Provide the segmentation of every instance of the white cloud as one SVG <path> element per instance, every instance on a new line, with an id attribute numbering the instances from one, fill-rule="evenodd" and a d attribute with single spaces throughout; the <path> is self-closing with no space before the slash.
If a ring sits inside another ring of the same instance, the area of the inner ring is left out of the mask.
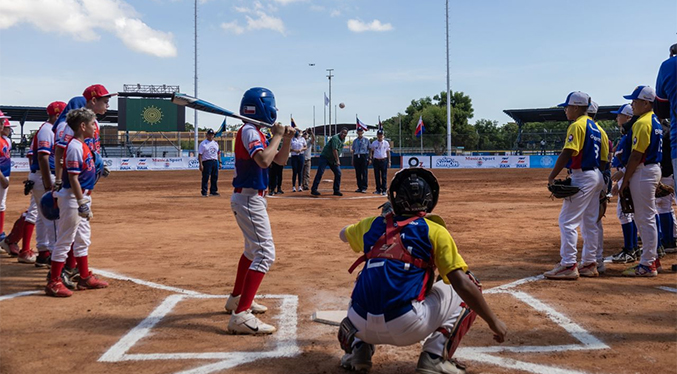
<path id="1" fill-rule="evenodd" d="M 239 25 L 237 21 L 233 21 L 231 22 L 225 23 L 225 22 L 220 25 L 221 28 L 225 30 L 233 33 L 239 35 L 243 33 L 244 33 L 245 29 Z"/>
<path id="2" fill-rule="evenodd" d="M 297 2 L 304 2 L 308 0 L 274 0 L 275 2 L 280 4 L 285 5 Z"/>
<path id="3" fill-rule="evenodd" d="M 175 57 L 178 53 L 173 41 L 173 34 L 156 30 L 144 23 L 132 6 L 122 0 L 0 0 L 0 29 L 6 29 L 24 23 L 28 23 L 45 32 L 53 32 L 67 34 L 79 41 L 94 41 L 100 38 L 99 31 L 111 32 L 116 36 L 131 50 L 159 57 Z"/>
<path id="4" fill-rule="evenodd" d="M 379 32 L 390 31 L 394 29 L 390 23 L 383 24 L 378 20 L 374 20 L 370 23 L 366 23 L 360 20 L 352 19 L 347 22 L 348 30 L 358 33 L 368 31 L 375 31 Z"/>
<path id="5" fill-rule="evenodd" d="M 255 12 L 258 18 L 253 18 L 249 16 L 246 16 L 248 26 L 246 27 L 250 30 L 267 29 L 279 32 L 284 35 L 286 30 L 283 21 L 279 18 L 268 15 L 262 11 L 258 10 Z"/>
<path id="6" fill-rule="evenodd" d="M 341 11 L 336 9 L 335 9 L 331 11 L 330 16 L 331 17 L 337 17 L 341 15 Z"/>

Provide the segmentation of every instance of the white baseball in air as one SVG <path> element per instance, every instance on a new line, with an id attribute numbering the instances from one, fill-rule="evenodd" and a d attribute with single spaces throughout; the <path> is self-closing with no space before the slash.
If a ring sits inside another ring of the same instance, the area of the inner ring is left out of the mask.
<path id="1" fill-rule="evenodd" d="M 343 102 L 339 104 L 339 106 L 341 109 L 345 108 L 345 104 Z"/>

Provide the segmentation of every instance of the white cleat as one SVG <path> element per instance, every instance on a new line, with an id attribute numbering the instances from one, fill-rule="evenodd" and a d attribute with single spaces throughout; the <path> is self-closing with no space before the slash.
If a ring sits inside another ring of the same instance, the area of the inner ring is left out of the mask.
<path id="1" fill-rule="evenodd" d="M 231 314 L 237 309 L 241 295 L 235 297 L 230 294 L 224 308 L 227 314 Z M 249 309 L 253 314 L 260 314 L 265 313 L 268 309 L 267 307 L 256 302 L 252 300 L 252 304 Z"/>
<path id="2" fill-rule="evenodd" d="M 249 311 L 244 311 L 240 313 L 232 313 L 228 326 L 228 333 L 236 335 L 259 335 L 272 334 L 277 330 L 274 326 L 262 322 Z"/>

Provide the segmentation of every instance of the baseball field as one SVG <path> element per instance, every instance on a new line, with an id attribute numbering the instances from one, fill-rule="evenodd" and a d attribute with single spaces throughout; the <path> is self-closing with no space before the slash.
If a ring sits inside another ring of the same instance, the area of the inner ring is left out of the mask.
<path id="1" fill-rule="evenodd" d="M 357 256 L 337 236 L 341 227 L 377 213 L 384 196 L 357 194 L 353 170 L 343 170 L 343 197 L 331 196 L 331 183 L 323 180 L 320 198 L 312 198 L 308 192 L 290 192 L 291 171 L 285 170 L 286 193 L 267 199 L 278 258 L 260 288 L 261 303 L 271 308 L 261 319 L 279 328 L 272 336 L 233 336 L 225 333 L 229 317 L 224 312 L 225 295 L 231 290 L 244 240 L 230 209 L 232 171 L 220 173 L 220 197 L 200 198 L 199 171 L 145 172 L 117 172 L 98 184 L 93 196 L 92 245 L 90 249 L 90 266 L 111 284 L 108 289 L 80 291 L 65 300 L 44 296 L 46 270 L 19 263 L 3 254 L 0 264 L 0 372 L 16 374 L 63 373 L 109 374 L 114 373 L 253 373 L 345 373 L 337 364 L 342 354 L 336 339 L 337 327 L 310 321 L 314 311 L 346 309 L 355 276 L 346 271 Z M 486 323 L 478 318 L 456 355 L 468 364 L 468 373 L 530 373 L 553 374 L 594 373 L 677 373 L 677 275 L 670 268 L 677 256 L 669 253 L 662 261 L 666 270 L 656 278 L 621 278 L 625 265 L 607 264 L 607 273 L 598 278 L 553 282 L 537 277 L 559 261 L 559 233 L 557 219 L 562 202 L 550 200 L 546 187 L 549 169 L 522 170 L 436 170 L 442 188 L 436 213 L 443 217 L 466 262 L 483 283 L 485 295 L 492 308 L 508 326 L 507 342 L 496 346 Z M 372 373 L 414 373 L 420 346 L 404 347 L 377 346 Z M 18 172 L 12 178 L 7 205 L 6 231 L 29 202 L 20 183 L 26 175 Z M 615 213 L 615 198 L 605 219 L 605 257 L 615 253 L 622 245 L 622 234 Z"/>

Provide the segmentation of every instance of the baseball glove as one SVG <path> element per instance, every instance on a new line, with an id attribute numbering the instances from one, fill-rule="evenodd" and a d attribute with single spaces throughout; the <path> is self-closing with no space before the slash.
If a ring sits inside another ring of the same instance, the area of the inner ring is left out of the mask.
<path id="1" fill-rule="evenodd" d="M 674 194 L 675 191 L 674 188 L 661 182 L 659 182 L 657 188 L 656 187 L 655 197 L 658 198 L 664 197 L 669 195 Z"/>
<path id="2" fill-rule="evenodd" d="M 24 195 L 28 195 L 30 193 L 34 186 L 35 182 L 34 182 L 30 180 L 25 180 L 24 182 L 23 180 L 24 188 Z"/>
<path id="3" fill-rule="evenodd" d="M 579 187 L 570 185 L 572 184 L 571 178 L 567 178 L 563 180 L 559 179 L 555 180 L 553 184 L 548 185 L 548 189 L 551 193 L 551 197 L 560 198 L 567 198 L 572 196 L 579 192 Z"/>
<path id="4" fill-rule="evenodd" d="M 602 191 L 601 191 L 599 196 L 600 204 L 597 222 L 599 222 L 605 215 L 607 208 L 608 203 L 610 200 L 610 195 L 605 194 L 604 190 Z"/>
<path id="5" fill-rule="evenodd" d="M 621 209 L 624 214 L 627 214 L 634 213 L 634 205 L 631 194 L 629 188 L 624 190 L 619 193 L 620 205 L 621 203 Z"/>

